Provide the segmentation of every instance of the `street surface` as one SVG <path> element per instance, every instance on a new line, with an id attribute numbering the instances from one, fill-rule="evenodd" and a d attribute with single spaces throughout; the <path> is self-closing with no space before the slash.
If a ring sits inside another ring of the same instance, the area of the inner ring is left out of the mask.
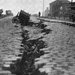
<path id="1" fill-rule="evenodd" d="M 2 18 L 4 19 L 0 20 L 0 75 L 3 75 L 1 74 L 6 75 L 8 75 L 6 74 L 11 75 L 11 72 L 7 70 L 3 70 L 2 67 L 6 67 L 6 68 L 10 66 L 9 64 L 13 63 L 12 62 L 12 60 L 16 60 L 17 58 L 17 54 L 18 56 L 21 41 L 21 37 L 20 34 L 21 30 L 20 27 L 16 28 L 15 28 L 13 23 L 12 25 L 12 19 L 11 21 L 12 17 L 8 17 L 6 18 Z"/>
<path id="2" fill-rule="evenodd" d="M 65 25 L 60 23 L 56 23 L 46 22 L 44 20 L 44 24 L 45 24 L 48 26 L 45 28 L 53 30 L 48 34 L 41 33 L 41 29 L 36 27 L 27 27 L 29 26 L 24 27 L 24 29 L 29 31 L 29 35 L 31 39 L 36 38 L 42 36 L 44 41 L 47 43 L 47 48 L 46 48 L 40 49 L 45 52 L 45 54 L 41 56 L 39 57 L 41 58 L 36 58 L 35 61 L 35 67 L 37 68 L 39 64 L 44 64 L 44 66 L 39 69 L 41 73 L 42 72 L 46 71 L 45 72 L 49 75 L 75 75 L 75 28 L 71 26 Z M 19 23 L 18 25 L 19 27 L 17 28 L 13 26 L 16 24 L 12 24 L 11 20 L 11 16 L 10 18 L 7 18 L 0 20 L 0 75 L 5 72 L 5 73 L 5 75 L 7 75 L 6 73 L 10 73 L 8 75 L 11 75 L 11 72 L 7 70 L 8 71 L 3 70 L 2 67 L 5 66 L 7 67 L 11 65 L 8 64 L 12 63 L 13 59 L 15 61 L 18 57 L 16 56 L 20 53 L 19 50 L 21 47 L 20 48 L 22 38 L 21 35 L 21 29 Z M 38 21 L 37 18 L 36 20 Z"/>

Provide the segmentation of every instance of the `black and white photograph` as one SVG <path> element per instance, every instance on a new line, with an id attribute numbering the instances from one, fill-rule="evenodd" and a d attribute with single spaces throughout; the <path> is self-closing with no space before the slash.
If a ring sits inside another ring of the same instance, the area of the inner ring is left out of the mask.
<path id="1" fill-rule="evenodd" d="M 0 0 L 0 75 L 75 75 L 75 0 Z"/>

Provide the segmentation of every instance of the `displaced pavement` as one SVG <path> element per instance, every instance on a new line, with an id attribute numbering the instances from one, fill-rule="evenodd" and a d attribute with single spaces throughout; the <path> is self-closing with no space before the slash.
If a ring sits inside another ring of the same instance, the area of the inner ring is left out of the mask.
<path id="1" fill-rule="evenodd" d="M 27 26 L 24 27 L 24 30 L 28 30 L 29 32 L 29 36 L 31 39 L 35 38 L 40 37 L 42 36 L 44 41 L 47 43 L 47 48 L 40 49 L 40 50 L 45 52 L 45 54 L 41 56 L 40 57 L 35 59 L 35 67 L 37 68 L 39 65 L 44 64 L 41 68 L 38 69 L 42 72 L 46 72 L 49 75 L 75 75 L 75 28 L 71 26 L 66 25 L 61 23 L 53 23 L 44 21 L 44 25 L 45 24 L 47 25 L 46 29 L 50 29 L 52 30 L 51 32 L 47 34 L 41 33 L 42 29 L 39 28 L 34 26 L 33 27 Z M 21 35 L 21 29 L 19 23 L 18 26 L 20 27 L 15 27 L 14 28 L 15 24 L 12 24 L 11 19 L 12 18 L 5 18 L 7 19 L 2 19 L 0 22 L 0 72 L 2 72 L 3 73 L 7 71 L 4 70 L 4 72 L 3 71 L 2 67 L 4 66 L 4 63 L 7 68 L 9 65 L 12 61 L 12 60 L 16 60 L 18 57 L 16 56 L 20 53 L 19 50 L 21 43 L 22 38 Z M 34 22 L 39 22 L 38 20 L 34 18 Z M 33 16 L 31 19 L 33 20 Z M 10 75 L 12 73 L 8 74 Z"/>
<path id="2" fill-rule="evenodd" d="M 48 21 L 44 20 L 44 24 L 45 24 L 48 26 L 45 28 L 50 29 L 53 31 L 48 34 L 43 36 L 44 37 L 43 39 L 48 45 L 48 47 L 46 48 L 40 49 L 45 52 L 45 54 L 41 56 L 39 57 L 41 58 L 36 58 L 35 61 L 36 61 L 35 64 L 36 67 L 41 64 L 46 64 L 38 70 L 42 71 L 40 72 L 44 72 L 44 70 L 47 74 L 48 72 L 48 75 L 68 75 L 72 74 L 70 75 L 75 75 L 75 27 L 60 23 L 56 22 L 58 23 L 46 22 Z M 36 33 L 37 36 L 40 36 L 40 34 L 41 33 L 37 34 L 39 33 Z M 36 31 L 38 31 L 37 29 Z"/>

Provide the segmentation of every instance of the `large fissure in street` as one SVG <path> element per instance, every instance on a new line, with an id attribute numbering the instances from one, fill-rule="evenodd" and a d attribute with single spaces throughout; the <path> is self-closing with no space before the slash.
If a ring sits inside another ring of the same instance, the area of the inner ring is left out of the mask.
<path id="1" fill-rule="evenodd" d="M 37 22 L 37 26 L 33 21 L 32 23 L 28 21 L 26 17 L 30 17 L 28 16 L 24 17 L 25 21 L 26 19 L 27 21 L 26 20 L 24 24 L 23 20 L 24 22 L 22 15 L 21 16 L 22 18 L 20 22 L 21 24 L 21 28 L 22 32 L 21 35 L 22 39 L 21 46 L 23 48 L 20 49 L 20 53 L 22 53 L 21 56 L 22 58 L 17 60 L 15 63 L 10 65 L 11 71 L 13 74 L 20 75 L 36 75 L 34 74 L 39 75 L 48 75 L 44 72 L 40 72 L 39 69 L 40 68 L 44 66 L 46 64 L 41 64 L 36 67 L 35 66 L 35 61 L 36 63 L 35 59 L 40 57 L 40 56 L 44 55 L 44 51 L 42 51 L 39 49 L 47 48 L 47 44 L 43 39 L 44 37 L 42 36 L 48 34 L 52 31 L 49 29 L 44 28 L 47 26 L 44 24 L 43 23 L 41 20 L 38 24 Z M 27 28 L 31 28 L 29 29 L 33 28 L 33 24 L 34 25 L 36 29 L 34 31 L 33 29 L 33 33 L 38 27 L 40 29 L 40 33 L 44 35 L 37 37 L 33 37 L 32 33 L 29 32 L 31 31 Z M 28 23 L 28 27 L 27 25 Z"/>
<path id="2" fill-rule="evenodd" d="M 20 21 L 15 19 L 16 23 L 17 24 L 10 22 L 13 20 L 12 17 L 7 17 L 3 19 L 0 20 L 0 75 L 33 75 L 75 75 L 75 27 L 74 27 L 67 25 L 61 23 L 47 22 L 46 21 L 37 19 L 37 17 L 31 16 L 32 17 L 32 21 L 27 21 L 29 22 L 25 24 L 24 22 Z M 24 16 L 23 18 L 25 18 Z M 23 22 L 24 24 L 22 24 Z"/>

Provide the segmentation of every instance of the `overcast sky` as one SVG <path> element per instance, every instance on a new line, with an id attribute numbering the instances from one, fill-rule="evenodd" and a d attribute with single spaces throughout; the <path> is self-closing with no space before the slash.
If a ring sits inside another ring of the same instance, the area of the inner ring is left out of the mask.
<path id="1" fill-rule="evenodd" d="M 2 10 L 7 10 L 8 9 L 13 10 L 11 11 L 15 14 L 18 14 L 16 13 L 22 9 L 32 14 L 38 13 L 40 10 L 42 13 L 43 9 L 43 0 L 0 0 L 0 8 L 4 9 Z M 45 5 L 44 9 L 47 9 L 45 8 L 49 6 L 49 2 L 50 3 L 55 0 L 44 0 L 44 7 Z M 75 0 L 72 0 L 74 1 L 75 1 Z"/>

